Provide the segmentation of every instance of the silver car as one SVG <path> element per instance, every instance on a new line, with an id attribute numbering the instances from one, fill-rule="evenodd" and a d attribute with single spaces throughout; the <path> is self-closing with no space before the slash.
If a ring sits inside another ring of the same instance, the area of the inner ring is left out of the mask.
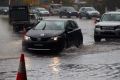
<path id="1" fill-rule="evenodd" d="M 97 19 L 97 21 L 98 23 L 96 23 L 94 31 L 94 38 L 95 42 L 100 42 L 102 38 L 105 38 L 106 40 L 110 38 L 120 38 L 120 12 L 108 12 L 104 13 L 99 21 L 99 23 Z"/>

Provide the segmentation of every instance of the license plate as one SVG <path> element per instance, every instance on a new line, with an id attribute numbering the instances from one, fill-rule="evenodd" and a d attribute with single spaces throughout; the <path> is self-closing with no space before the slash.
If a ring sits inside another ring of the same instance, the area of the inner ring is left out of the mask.
<path id="1" fill-rule="evenodd" d="M 34 44 L 34 46 L 43 46 L 43 44 Z"/>

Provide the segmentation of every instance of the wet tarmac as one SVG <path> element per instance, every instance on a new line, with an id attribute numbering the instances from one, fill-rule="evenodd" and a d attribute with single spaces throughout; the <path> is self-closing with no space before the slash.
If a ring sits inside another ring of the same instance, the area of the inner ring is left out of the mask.
<path id="1" fill-rule="evenodd" d="M 26 65 L 28 80 L 120 80 L 120 40 L 115 40 L 105 41 L 103 38 L 102 42 L 98 43 L 95 43 L 93 38 L 94 26 L 94 20 L 88 20 L 84 19 L 80 20 L 76 18 L 72 18 L 75 20 L 76 20 L 82 30 L 83 33 L 84 43 L 80 48 L 73 47 L 69 48 L 58 54 L 59 53 L 54 53 L 34 52 L 24 52 L 25 56 Z M 0 16 L 0 33 L 1 31 L 0 38 L 0 80 L 14 80 L 16 76 L 17 71 L 19 66 L 19 58 L 21 53 L 23 53 L 21 49 L 21 43 L 22 39 L 21 34 L 14 33 L 12 30 L 12 26 L 9 25 L 8 20 L 6 16 Z M 56 17 L 49 17 L 52 18 L 58 18 Z"/>

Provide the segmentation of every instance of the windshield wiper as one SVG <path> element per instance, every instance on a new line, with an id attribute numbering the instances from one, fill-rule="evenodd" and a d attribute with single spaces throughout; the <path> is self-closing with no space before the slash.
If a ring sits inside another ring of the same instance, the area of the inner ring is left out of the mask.
<path id="1" fill-rule="evenodd" d="M 43 30 L 45 30 L 46 26 L 46 22 L 44 26 L 42 29 Z"/>

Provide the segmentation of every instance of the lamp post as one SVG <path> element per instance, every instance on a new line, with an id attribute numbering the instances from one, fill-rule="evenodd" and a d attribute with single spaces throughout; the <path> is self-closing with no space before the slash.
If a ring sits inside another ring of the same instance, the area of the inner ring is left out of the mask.
<path id="1" fill-rule="evenodd" d="M 11 0 L 9 0 L 8 2 L 9 6 L 11 4 Z"/>

